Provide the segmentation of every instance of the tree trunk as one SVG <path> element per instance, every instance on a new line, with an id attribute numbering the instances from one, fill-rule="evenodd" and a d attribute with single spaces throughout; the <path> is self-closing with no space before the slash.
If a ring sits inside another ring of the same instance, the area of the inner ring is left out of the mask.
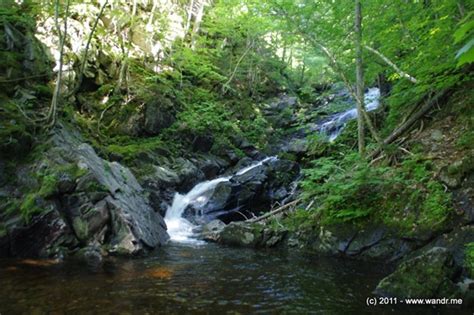
<path id="1" fill-rule="evenodd" d="M 360 0 L 355 0 L 355 37 L 356 59 L 356 97 L 358 117 L 358 145 L 359 153 L 363 158 L 365 155 L 365 145 L 364 110 L 364 82 L 363 71 L 362 48 L 361 46 L 362 36 L 361 24 L 362 20 L 361 7 Z"/>
<path id="2" fill-rule="evenodd" d="M 194 0 L 191 0 L 190 3 L 189 7 L 188 12 L 187 20 L 184 33 L 184 34 L 185 39 L 189 31 L 193 14 Z"/>
<path id="3" fill-rule="evenodd" d="M 71 92 L 67 94 L 66 98 L 72 96 L 78 92 L 81 86 L 87 62 L 88 52 L 90 45 L 92 39 L 96 29 L 99 21 L 102 16 L 106 6 L 108 5 L 108 0 L 106 0 L 102 6 L 100 10 L 98 15 L 95 20 L 87 41 L 85 48 L 84 54 L 82 60 L 79 75 L 77 82 L 75 86 L 71 91 Z"/>
<path id="4" fill-rule="evenodd" d="M 198 34 L 200 29 L 200 25 L 202 21 L 204 13 L 204 9 L 206 4 L 206 0 L 201 0 L 203 1 L 198 1 L 197 6 L 198 4 L 197 14 L 196 14 L 192 32 L 191 39 L 191 49 L 194 50 L 195 48 L 196 42 L 196 38 Z"/>
<path id="5" fill-rule="evenodd" d="M 60 51 L 58 63 L 58 71 L 57 80 L 47 118 L 50 127 L 54 126 L 56 122 L 57 110 L 59 102 L 61 91 L 62 81 L 63 63 L 64 49 L 67 32 L 69 9 L 69 0 L 66 3 L 65 14 L 63 18 L 64 29 L 63 33 L 59 24 L 59 0 L 57 0 L 55 4 L 55 23 L 58 34 L 59 40 L 59 49 Z"/>

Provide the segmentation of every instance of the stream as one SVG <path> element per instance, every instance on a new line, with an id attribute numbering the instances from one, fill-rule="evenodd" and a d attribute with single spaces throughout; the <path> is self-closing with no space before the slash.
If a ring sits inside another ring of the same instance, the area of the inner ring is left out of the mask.
<path id="1" fill-rule="evenodd" d="M 35 314 L 48 313 L 89 313 L 93 312 L 123 314 L 165 313 L 169 314 L 194 312 L 219 314 L 228 313 L 293 313 L 297 314 L 312 313 L 360 313 L 367 310 L 364 301 L 383 274 L 383 269 L 369 264 L 308 256 L 301 253 L 271 250 L 263 251 L 230 248 L 211 244 L 195 245 L 172 243 L 146 258 L 136 259 L 112 258 L 99 269 L 87 268 L 73 261 L 59 264 L 47 261 L 17 260 L 0 260 L 0 314 L 23 313 Z"/>
<path id="2" fill-rule="evenodd" d="M 186 194 L 176 193 L 165 217 L 171 241 L 167 245 L 156 250 L 147 257 L 131 258 L 109 257 L 99 266 L 86 266 L 83 262 L 70 259 L 60 263 L 52 260 L 0 260 L 0 314 L 88 313 L 115 314 L 247 314 L 251 313 L 320 314 L 364 313 L 389 314 L 404 310 L 399 306 L 367 308 L 366 301 L 377 284 L 389 271 L 386 266 L 380 264 L 315 256 L 292 249 L 255 249 L 233 248 L 207 243 L 197 239 L 195 235 L 196 225 L 182 217 L 189 204 L 200 210 L 205 207 L 218 184 L 230 181 L 233 176 L 242 176 L 267 162 L 275 161 L 276 157 L 268 157 L 243 168 L 232 174 L 200 183 Z M 321 128 L 333 141 L 347 121 L 356 117 L 357 112 L 353 109 L 333 116 Z M 378 90 L 372 89 L 366 96 L 368 111 L 378 107 Z M 431 308 L 412 308 L 408 311 L 420 314 L 432 314 L 439 311 Z"/>

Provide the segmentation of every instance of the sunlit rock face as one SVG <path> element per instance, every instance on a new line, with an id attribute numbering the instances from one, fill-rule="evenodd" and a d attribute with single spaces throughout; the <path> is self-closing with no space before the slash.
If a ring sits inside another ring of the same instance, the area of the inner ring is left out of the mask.
<path id="1" fill-rule="evenodd" d="M 170 47 L 175 40 L 185 37 L 186 8 L 175 1 L 167 0 L 148 0 L 136 1 L 136 7 L 131 1 L 119 0 L 110 1 L 99 20 L 88 49 L 87 64 L 84 74 L 86 78 L 94 80 L 96 84 L 103 84 L 106 77 L 120 73 L 120 63 L 125 53 L 127 58 L 144 60 L 147 67 L 157 72 L 168 70 L 159 65 L 159 60 L 164 57 L 164 50 Z M 64 48 L 63 69 L 65 78 L 71 82 L 77 77 L 75 70 L 83 57 L 91 31 L 101 8 L 102 3 L 75 3 L 71 4 L 67 21 L 68 27 L 66 40 Z M 60 45 L 59 37 L 50 34 L 58 35 L 53 15 L 40 17 L 37 22 L 36 36 L 46 47 L 47 52 L 56 65 L 54 71 L 59 71 Z M 62 28 L 64 22 L 61 17 L 59 23 Z"/>

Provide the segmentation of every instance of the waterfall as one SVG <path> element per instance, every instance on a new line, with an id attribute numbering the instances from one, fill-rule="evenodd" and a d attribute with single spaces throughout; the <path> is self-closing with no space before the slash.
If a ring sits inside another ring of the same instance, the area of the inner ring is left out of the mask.
<path id="1" fill-rule="evenodd" d="M 331 142 L 337 138 L 344 128 L 347 122 L 350 120 L 357 118 L 357 110 L 358 109 L 354 108 L 334 115 L 327 121 L 322 124 L 319 128 L 320 133 L 327 135 Z M 379 88 L 370 88 L 364 95 L 365 106 L 367 111 L 372 111 L 378 108 L 379 104 L 380 94 Z"/>
<path id="2" fill-rule="evenodd" d="M 274 161 L 278 158 L 273 156 L 271 157 L 265 158 L 265 159 L 257 163 L 256 163 L 244 168 L 236 173 L 236 175 L 241 175 L 255 168 L 260 166 L 264 163 L 268 161 Z"/>
<path id="3" fill-rule="evenodd" d="M 217 185 L 230 180 L 232 176 L 228 176 L 226 177 L 220 177 L 213 180 L 202 182 L 194 186 L 186 195 L 176 193 L 173 199 L 172 205 L 168 209 L 164 218 L 168 229 L 167 231 L 172 241 L 181 242 L 196 243 L 200 241 L 193 239 L 194 230 L 196 226 L 181 216 L 189 205 L 203 206 L 207 203 Z M 275 157 L 269 157 L 262 160 L 240 170 L 234 175 L 241 175 L 259 166 L 268 161 L 272 161 L 278 159 Z"/>

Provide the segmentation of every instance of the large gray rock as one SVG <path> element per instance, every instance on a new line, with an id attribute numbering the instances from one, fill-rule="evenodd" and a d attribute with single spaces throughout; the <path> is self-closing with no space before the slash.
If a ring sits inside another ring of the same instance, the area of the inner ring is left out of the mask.
<path id="1" fill-rule="evenodd" d="M 83 242 L 87 242 L 93 239 L 100 242 L 104 228 L 108 229 L 108 240 L 101 239 L 108 243 L 111 251 L 126 254 L 137 254 L 149 248 L 154 248 L 165 243 L 169 238 L 166 232 L 166 225 L 162 217 L 152 209 L 146 197 L 143 189 L 129 169 L 116 162 L 109 162 L 99 157 L 91 146 L 80 141 L 80 137 L 67 129 L 61 127 L 53 138 L 55 148 L 48 153 L 52 159 L 60 159 L 77 165 L 86 175 L 79 179 L 75 192 L 62 198 L 67 200 L 74 196 L 79 199 L 75 204 L 69 200 L 64 204 L 77 236 Z"/>
<path id="2" fill-rule="evenodd" d="M 116 162 L 109 162 L 102 159 L 98 156 L 90 145 L 82 144 L 76 148 L 78 159 L 78 164 L 81 169 L 85 169 L 92 173 L 98 182 L 106 188 L 109 194 L 107 198 L 107 204 L 110 210 L 112 226 L 112 241 L 113 249 L 124 253 L 135 254 L 141 251 L 146 247 L 153 248 L 158 246 L 166 242 L 168 238 L 166 231 L 166 225 L 162 217 L 158 214 L 154 212 L 145 197 L 143 189 L 129 169 Z"/>

